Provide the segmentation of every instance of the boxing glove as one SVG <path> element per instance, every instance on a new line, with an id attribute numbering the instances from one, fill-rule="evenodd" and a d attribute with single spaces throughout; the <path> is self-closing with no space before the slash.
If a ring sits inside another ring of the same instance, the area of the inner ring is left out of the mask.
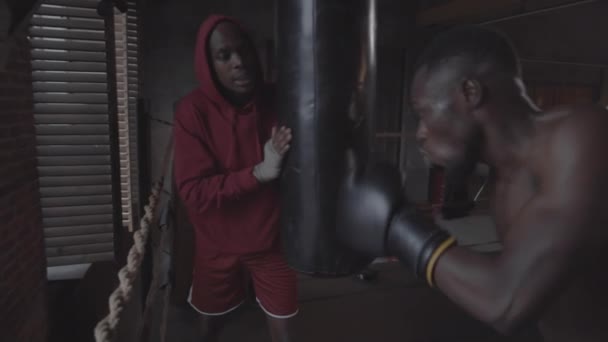
<path id="1" fill-rule="evenodd" d="M 377 164 L 372 167 L 364 168 L 351 161 L 351 168 L 347 167 L 347 176 L 340 190 L 337 217 L 337 236 L 340 241 L 357 252 L 373 257 L 394 256 L 411 268 L 418 277 L 425 279 L 433 287 L 433 273 L 436 262 L 441 254 L 455 243 L 455 239 L 423 216 L 417 214 L 415 208 L 407 204 L 403 194 L 401 176 L 397 168 L 386 164 Z M 346 161 L 353 159 L 351 154 Z"/>
<path id="2" fill-rule="evenodd" d="M 386 252 L 386 236 L 390 222 L 395 213 L 399 209 L 403 196 L 400 173 L 393 167 L 386 164 L 377 164 L 371 167 L 359 165 L 353 151 L 349 150 L 346 157 L 347 164 L 345 180 L 340 189 L 337 205 L 337 222 L 336 226 L 338 239 L 353 250 L 371 257 L 383 256 Z"/>
<path id="3" fill-rule="evenodd" d="M 409 266 L 417 277 L 425 279 L 430 286 L 434 286 L 433 275 L 434 269 L 439 258 L 447 249 L 455 244 L 456 240 L 449 233 L 444 230 L 439 228 L 434 222 L 416 212 L 415 208 L 405 205 L 403 205 L 393 216 L 387 229 L 386 238 L 386 250 L 388 254 L 396 257 L 403 263 Z"/>

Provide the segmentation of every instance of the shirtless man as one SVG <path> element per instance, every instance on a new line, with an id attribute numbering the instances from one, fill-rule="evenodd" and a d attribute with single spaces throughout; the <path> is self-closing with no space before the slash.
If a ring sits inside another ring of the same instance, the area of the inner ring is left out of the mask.
<path id="1" fill-rule="evenodd" d="M 515 50 L 501 34 L 477 27 L 463 27 L 448 31 L 438 36 L 424 51 L 417 66 L 411 89 L 411 103 L 420 118 L 417 136 L 423 154 L 432 162 L 446 167 L 453 181 L 465 181 L 478 162 L 487 163 L 492 170 L 494 217 L 504 249 L 496 255 L 478 253 L 459 246 L 449 234 L 414 213 L 401 200 L 399 173 L 387 167 L 376 167 L 349 179 L 343 189 L 338 228 L 341 238 L 355 249 L 372 254 L 392 254 L 413 268 L 414 272 L 476 318 L 506 335 L 536 323 L 546 341 L 608 341 L 608 274 L 606 270 L 608 241 L 608 212 L 604 198 L 608 192 L 608 158 L 602 155 L 608 148 L 608 114 L 605 109 L 592 106 L 566 107 L 540 111 L 526 95 Z"/>

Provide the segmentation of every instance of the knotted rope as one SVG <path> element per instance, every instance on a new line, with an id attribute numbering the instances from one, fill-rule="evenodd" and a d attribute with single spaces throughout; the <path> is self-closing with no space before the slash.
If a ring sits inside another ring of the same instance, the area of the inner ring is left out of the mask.
<path id="1" fill-rule="evenodd" d="M 162 191 L 167 170 L 170 163 L 173 141 L 172 136 L 170 136 L 169 141 L 166 147 L 162 163 L 162 173 L 158 182 L 154 183 L 151 193 L 148 199 L 148 203 L 144 208 L 145 213 L 140 222 L 140 228 L 133 235 L 133 245 L 129 251 L 126 264 L 118 273 L 119 285 L 109 297 L 109 314 L 97 324 L 94 330 L 95 342 L 113 342 L 120 319 L 120 315 L 123 311 L 125 306 L 132 297 L 133 285 L 135 281 L 139 276 L 141 264 L 144 258 L 150 229 L 155 221 L 160 195 Z"/>
<path id="2" fill-rule="evenodd" d="M 131 299 L 134 281 L 139 275 L 141 263 L 144 257 L 150 227 L 154 221 L 163 183 L 162 177 L 154 186 L 149 197 L 149 204 L 144 207 L 145 214 L 140 221 L 140 229 L 135 232 L 133 236 L 134 243 L 129 252 L 126 265 L 118 272 L 119 285 L 109 297 L 109 314 L 96 325 L 94 332 L 96 342 L 112 342 L 113 338 L 120 319 L 120 315 L 122 312 L 126 303 Z"/>

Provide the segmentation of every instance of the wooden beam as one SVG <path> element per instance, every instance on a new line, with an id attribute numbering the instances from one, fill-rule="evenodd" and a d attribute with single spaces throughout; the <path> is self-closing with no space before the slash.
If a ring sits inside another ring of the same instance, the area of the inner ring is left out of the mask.
<path id="1" fill-rule="evenodd" d="M 511 14 L 517 12 L 523 8 L 522 0 L 495 0 L 491 1 L 485 0 L 453 0 L 448 3 L 421 11 L 417 15 L 416 21 L 418 26 L 427 26 L 441 24 L 451 24 L 470 20 L 481 19 L 503 14 Z"/>

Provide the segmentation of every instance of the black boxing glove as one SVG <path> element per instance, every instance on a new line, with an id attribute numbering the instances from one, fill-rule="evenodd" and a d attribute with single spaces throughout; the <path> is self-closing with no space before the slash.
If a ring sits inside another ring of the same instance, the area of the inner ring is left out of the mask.
<path id="1" fill-rule="evenodd" d="M 417 214 L 415 209 L 404 205 L 399 211 L 394 214 L 387 230 L 386 248 L 388 253 L 396 257 L 402 262 L 410 266 L 417 277 L 425 279 L 430 286 L 434 286 L 433 274 L 436 263 L 439 258 L 447 249 L 455 244 L 456 240 L 447 232 L 439 227 L 433 222 L 421 215 Z"/>
<path id="2" fill-rule="evenodd" d="M 357 165 L 353 152 L 349 151 L 347 155 L 347 176 L 339 192 L 337 207 L 337 233 L 338 239 L 353 250 L 371 257 L 382 256 L 386 254 L 386 244 L 387 230 L 395 213 L 399 209 L 403 196 L 401 177 L 397 169 L 387 164 L 378 164 L 367 168 Z"/>
<path id="3" fill-rule="evenodd" d="M 408 206 L 403 195 L 401 176 L 397 168 L 386 164 L 379 164 L 364 169 L 353 162 L 354 156 L 350 151 L 347 160 L 349 164 L 348 175 L 340 190 L 337 212 L 337 238 L 354 251 L 373 257 L 392 255 L 410 267 L 418 277 L 426 279 L 429 285 L 433 286 L 433 271 L 437 260 L 444 251 L 455 243 L 455 239 L 432 222 L 417 214 L 414 208 Z"/>

